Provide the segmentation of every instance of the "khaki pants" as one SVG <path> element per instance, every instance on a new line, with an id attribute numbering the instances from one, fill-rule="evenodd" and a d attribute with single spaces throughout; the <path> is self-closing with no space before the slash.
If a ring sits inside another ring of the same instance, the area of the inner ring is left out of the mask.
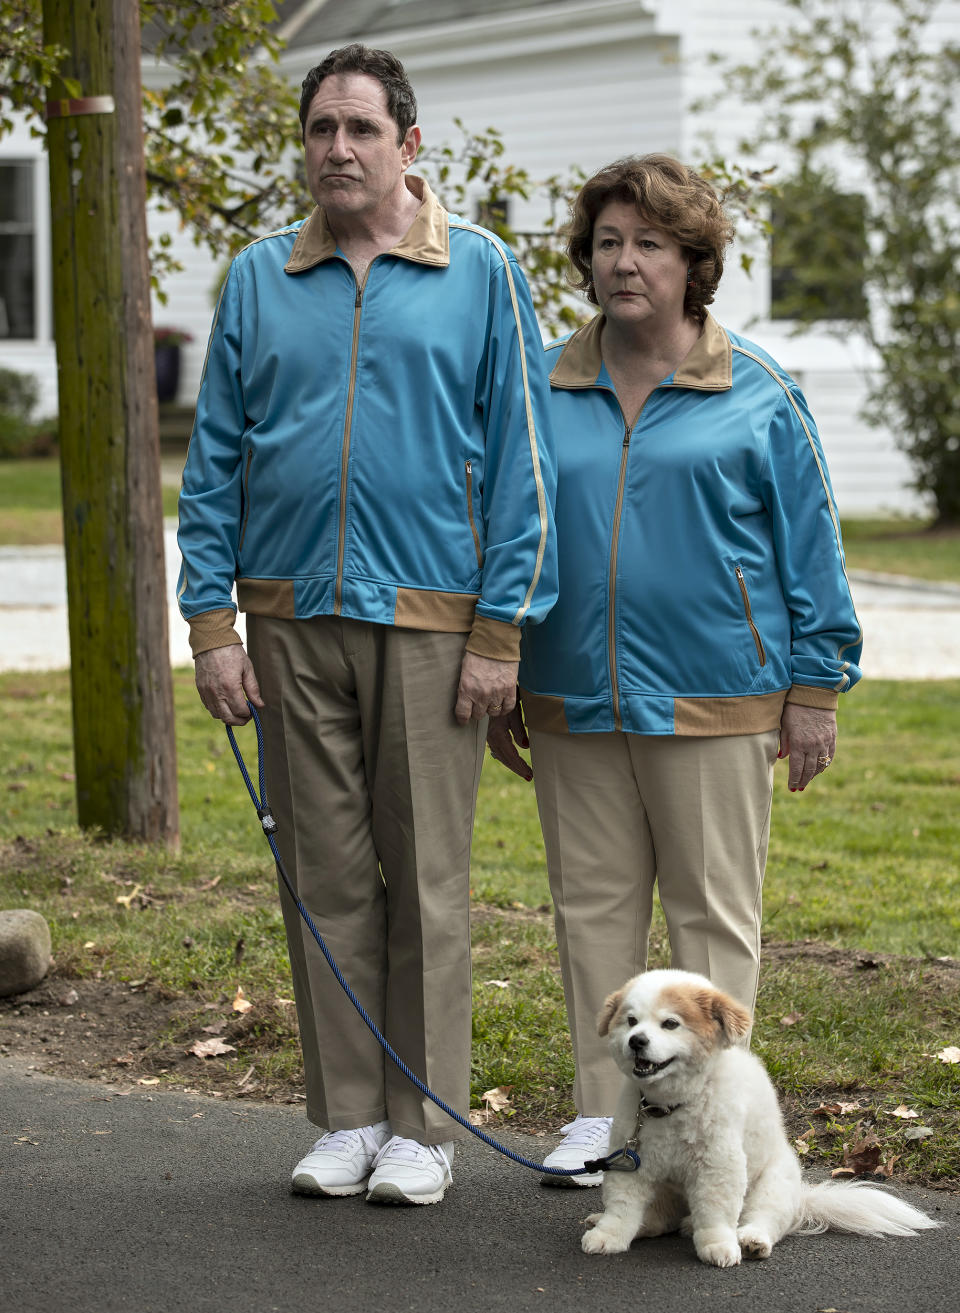
<path id="1" fill-rule="evenodd" d="M 670 933 L 672 966 L 705 975 L 752 1010 L 755 1002 L 759 967 L 761 897 L 778 741 L 777 731 L 734 737 L 659 737 L 619 733 L 565 734 L 530 731 L 531 755 L 548 868 L 566 1003 L 576 1062 L 575 1104 L 583 1115 L 612 1115 L 622 1079 L 595 1027 L 605 996 L 645 969 L 655 883 Z"/>
<path id="2" fill-rule="evenodd" d="M 287 621 L 251 615 L 247 621 L 249 651 L 266 705 L 263 715 L 268 800 L 280 827 L 276 838 L 288 874 L 344 977 L 388 1042 L 416 1075 L 459 1113 L 469 1110 L 471 987 L 469 920 L 469 857 L 486 722 L 459 727 L 453 715 L 466 634 L 424 632 L 331 617 Z M 342 990 L 283 885 L 281 891 L 305 1066 L 308 1119 L 322 1127 L 345 1130 L 389 1119 L 393 1132 L 429 1144 L 457 1138 L 458 1126 L 418 1092 L 382 1050 Z"/>

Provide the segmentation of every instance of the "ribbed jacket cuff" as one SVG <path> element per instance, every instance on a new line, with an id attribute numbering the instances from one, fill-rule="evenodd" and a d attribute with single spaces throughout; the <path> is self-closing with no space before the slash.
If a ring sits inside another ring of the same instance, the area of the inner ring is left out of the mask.
<path id="1" fill-rule="evenodd" d="M 465 649 L 477 655 L 497 660 L 518 662 L 520 654 L 520 628 L 509 623 L 498 621 L 479 615 L 475 615 L 469 638 Z"/>
<path id="2" fill-rule="evenodd" d="M 819 687 L 793 684 L 786 695 L 786 702 L 824 710 L 837 710 L 839 697 L 838 691 L 823 689 Z"/>
<path id="3" fill-rule="evenodd" d="M 189 641 L 194 658 L 203 652 L 217 648 L 243 643 L 234 627 L 235 613 L 230 607 L 199 614 L 189 619 Z"/>

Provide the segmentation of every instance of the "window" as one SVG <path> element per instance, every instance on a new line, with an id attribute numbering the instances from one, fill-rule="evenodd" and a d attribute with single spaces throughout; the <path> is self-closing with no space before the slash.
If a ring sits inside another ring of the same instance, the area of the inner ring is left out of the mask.
<path id="1" fill-rule="evenodd" d="M 34 192 L 34 162 L 0 161 L 0 339 L 33 339 L 37 337 L 35 282 L 36 278 L 35 241 L 36 222 Z"/>
<path id="2" fill-rule="evenodd" d="M 863 288 L 867 242 L 865 228 L 865 201 L 860 195 L 841 192 L 814 176 L 786 184 L 772 209 L 771 272 L 771 318 L 814 322 L 820 320 L 864 320 L 869 309 Z"/>

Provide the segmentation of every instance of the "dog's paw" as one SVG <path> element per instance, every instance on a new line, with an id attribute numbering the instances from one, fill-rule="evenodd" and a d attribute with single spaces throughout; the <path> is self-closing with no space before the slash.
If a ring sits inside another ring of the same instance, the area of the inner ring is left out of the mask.
<path id="1" fill-rule="evenodd" d="M 735 1240 L 719 1240 L 708 1243 L 696 1243 L 696 1250 L 698 1257 L 705 1263 L 720 1267 L 729 1267 L 739 1265 L 741 1260 L 741 1254 L 740 1247 Z"/>
<path id="2" fill-rule="evenodd" d="M 594 1229 L 589 1230 L 581 1237 L 581 1246 L 584 1253 L 591 1254 L 613 1254 L 626 1252 L 630 1246 L 630 1239 L 611 1232 L 599 1226 L 595 1226 Z"/>
<path id="3" fill-rule="evenodd" d="M 738 1229 L 737 1237 L 744 1258 L 761 1260 L 769 1257 L 772 1251 L 773 1243 L 768 1233 L 758 1225 L 746 1225 Z"/>

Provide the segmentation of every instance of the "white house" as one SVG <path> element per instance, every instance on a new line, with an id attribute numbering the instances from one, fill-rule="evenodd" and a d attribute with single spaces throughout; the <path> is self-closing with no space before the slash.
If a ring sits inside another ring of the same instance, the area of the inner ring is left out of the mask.
<path id="1" fill-rule="evenodd" d="M 565 0 L 285 0 L 277 6 L 288 45 L 282 66 L 294 84 L 331 49 L 354 39 L 390 49 L 403 60 L 417 94 L 425 143 L 456 142 L 455 116 L 477 131 L 494 125 L 503 135 L 507 158 L 540 179 L 578 165 L 588 172 L 621 155 L 664 149 L 694 164 L 705 158 L 707 131 L 728 156 L 750 122 L 747 111 L 734 105 L 718 121 L 690 108 L 717 80 L 710 54 L 749 59 L 752 29 L 774 25 L 785 16 L 779 0 Z M 907 489 L 911 469 L 888 432 L 868 428 L 857 415 L 870 362 L 863 348 L 822 331 L 793 336 L 790 324 L 770 317 L 770 273 L 766 253 L 759 249 L 750 278 L 732 256 L 714 308 L 718 319 L 762 344 L 799 380 L 818 421 L 842 514 L 924 510 L 918 495 Z M 0 141 L 0 309 L 0 364 L 39 375 L 49 410 L 55 407 L 55 370 L 51 320 L 46 165 L 41 146 L 23 129 Z M 197 391 L 218 269 L 207 253 L 176 231 L 172 216 L 152 215 L 153 229 L 169 227 L 186 270 L 167 281 L 168 304 L 155 311 L 155 322 L 188 329 L 196 339 L 186 350 L 179 400 L 189 402 Z M 534 229 L 543 217 L 534 205 L 516 208 L 509 221 L 520 229 Z M 960 0 L 944 0 L 944 23 L 960 36 Z M 145 60 L 144 79 L 163 75 Z"/>

